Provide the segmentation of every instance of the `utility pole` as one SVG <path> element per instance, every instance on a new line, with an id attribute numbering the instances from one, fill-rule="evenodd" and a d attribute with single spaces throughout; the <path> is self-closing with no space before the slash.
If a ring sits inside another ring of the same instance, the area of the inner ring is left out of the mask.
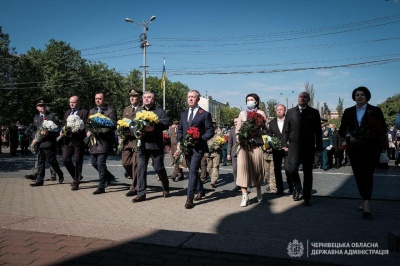
<path id="1" fill-rule="evenodd" d="M 136 26 L 142 26 L 143 28 L 143 32 L 140 36 L 141 43 L 141 47 L 143 51 L 143 66 L 141 66 L 143 69 L 143 73 L 142 78 L 143 76 L 143 82 L 142 86 L 143 94 L 146 90 L 146 67 L 147 69 L 146 60 L 146 47 L 150 45 L 147 39 L 147 35 L 148 27 L 149 24 L 156 19 L 156 16 L 151 16 L 148 22 L 144 21 L 141 23 L 136 22 L 129 18 L 125 18 L 125 21 L 131 23 L 132 23 Z"/>

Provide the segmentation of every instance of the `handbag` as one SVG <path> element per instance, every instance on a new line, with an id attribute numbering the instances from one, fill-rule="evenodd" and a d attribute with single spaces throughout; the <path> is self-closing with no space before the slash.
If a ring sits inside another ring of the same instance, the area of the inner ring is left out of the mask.
<path id="1" fill-rule="evenodd" d="M 386 152 L 387 151 L 383 152 L 382 152 L 380 156 L 380 161 L 379 159 L 380 164 L 387 164 L 389 162 L 389 158 Z"/>

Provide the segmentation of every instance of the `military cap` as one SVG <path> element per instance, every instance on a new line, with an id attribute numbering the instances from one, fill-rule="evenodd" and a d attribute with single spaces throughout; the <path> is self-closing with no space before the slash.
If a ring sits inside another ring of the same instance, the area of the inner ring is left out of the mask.
<path id="1" fill-rule="evenodd" d="M 132 96 L 141 96 L 143 93 L 140 91 L 133 89 L 129 89 L 129 95 Z"/>
<path id="2" fill-rule="evenodd" d="M 321 123 L 326 123 L 328 120 L 324 118 L 321 118 Z"/>
<path id="3" fill-rule="evenodd" d="M 42 105 L 46 105 L 48 104 L 43 96 L 41 96 L 36 99 L 35 100 L 35 106 Z"/>

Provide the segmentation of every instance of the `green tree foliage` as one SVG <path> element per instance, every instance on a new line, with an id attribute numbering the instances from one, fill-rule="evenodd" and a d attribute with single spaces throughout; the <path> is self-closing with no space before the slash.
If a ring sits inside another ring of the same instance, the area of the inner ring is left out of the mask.
<path id="1" fill-rule="evenodd" d="M 314 107 L 314 95 L 315 97 L 314 85 L 312 83 L 306 82 L 305 85 L 305 91 L 309 93 L 310 95 L 310 100 L 308 105 L 311 107 Z"/>
<path id="2" fill-rule="evenodd" d="M 277 104 L 278 104 L 277 100 L 273 99 L 271 99 L 271 100 L 267 102 L 267 108 L 266 106 L 267 111 L 266 113 L 268 117 L 275 117 L 275 109 Z"/>
<path id="3" fill-rule="evenodd" d="M 339 96 L 338 104 L 336 108 L 337 113 L 338 111 L 338 116 L 339 120 L 340 120 L 343 114 L 344 110 L 343 106 L 343 102 L 344 100 L 340 97 Z"/>
<path id="4" fill-rule="evenodd" d="M 397 94 L 389 98 L 383 103 L 376 105 L 381 108 L 385 118 L 386 123 L 389 127 L 394 125 L 394 122 L 397 114 L 400 113 L 400 94 Z"/>
<path id="5" fill-rule="evenodd" d="M 239 116 L 240 110 L 240 109 L 236 107 L 222 106 L 220 110 L 220 124 L 226 124 L 230 126 L 233 126 L 233 120 Z"/>

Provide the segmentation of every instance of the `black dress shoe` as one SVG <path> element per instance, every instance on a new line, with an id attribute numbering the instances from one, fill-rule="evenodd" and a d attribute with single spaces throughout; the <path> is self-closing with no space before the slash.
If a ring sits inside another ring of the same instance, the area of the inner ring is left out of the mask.
<path id="1" fill-rule="evenodd" d="M 204 196 L 205 195 L 200 194 L 196 194 L 194 198 L 194 201 L 198 201 L 202 199 Z"/>
<path id="2" fill-rule="evenodd" d="M 129 190 L 125 195 L 127 197 L 129 197 L 137 195 L 137 191 L 135 190 L 131 191 L 133 190 Z"/>
<path id="3" fill-rule="evenodd" d="M 33 187 L 43 186 L 44 182 L 42 181 L 37 181 L 31 184 L 29 185 Z"/>
<path id="4" fill-rule="evenodd" d="M 59 177 L 59 182 L 61 185 L 64 181 L 64 177 Z"/>
<path id="5" fill-rule="evenodd" d="M 146 195 L 142 196 L 138 196 L 131 201 L 134 203 L 136 203 L 141 202 L 146 200 Z"/>
<path id="6" fill-rule="evenodd" d="M 82 174 L 79 179 L 80 182 L 83 178 Z"/>
<path id="7" fill-rule="evenodd" d="M 304 206 L 308 206 L 308 207 L 312 206 L 311 201 L 312 200 L 307 199 L 305 200 L 304 201 Z"/>
<path id="8" fill-rule="evenodd" d="M 105 193 L 105 188 L 96 188 L 98 189 L 91 194 L 95 195 L 101 194 Z"/>
<path id="9" fill-rule="evenodd" d="M 194 206 L 193 200 L 187 200 L 186 205 L 185 203 L 185 208 L 188 209 L 192 209 Z"/>
<path id="10" fill-rule="evenodd" d="M 282 191 L 278 191 L 277 190 L 276 195 L 284 195 L 284 192 Z"/>
<path id="11" fill-rule="evenodd" d="M 28 174 L 30 175 L 25 175 L 24 178 L 27 179 L 32 180 L 36 180 L 36 175 L 34 175 Z"/>
<path id="12" fill-rule="evenodd" d="M 114 176 L 110 177 L 106 177 L 105 186 L 106 187 L 108 187 L 115 178 Z"/>
<path id="13" fill-rule="evenodd" d="M 171 197 L 170 192 L 168 191 L 163 191 L 163 196 L 164 198 L 168 198 Z"/>
<path id="14" fill-rule="evenodd" d="M 73 183 L 71 186 L 71 190 L 74 191 L 79 190 L 79 184 L 77 183 Z"/>
<path id="15" fill-rule="evenodd" d="M 298 188 L 294 188 L 293 195 L 293 200 L 295 201 L 299 201 L 301 199 L 300 196 L 300 190 L 302 189 Z"/>

